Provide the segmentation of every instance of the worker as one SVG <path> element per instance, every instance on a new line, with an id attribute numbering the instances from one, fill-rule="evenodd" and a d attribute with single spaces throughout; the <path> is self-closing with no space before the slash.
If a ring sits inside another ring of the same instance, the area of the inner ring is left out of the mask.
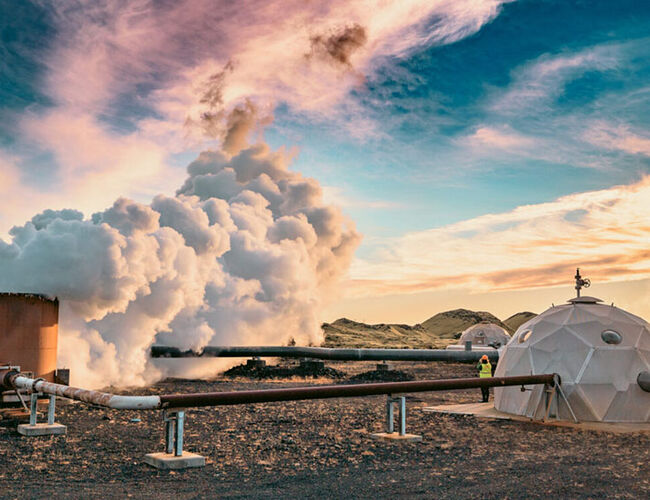
<path id="1" fill-rule="evenodd" d="M 492 366 L 490 363 L 487 355 L 483 355 L 480 360 L 477 366 L 477 370 L 479 371 L 479 378 L 488 378 L 492 376 Z M 481 387 L 482 397 L 482 402 L 488 402 L 489 398 L 489 387 Z"/>

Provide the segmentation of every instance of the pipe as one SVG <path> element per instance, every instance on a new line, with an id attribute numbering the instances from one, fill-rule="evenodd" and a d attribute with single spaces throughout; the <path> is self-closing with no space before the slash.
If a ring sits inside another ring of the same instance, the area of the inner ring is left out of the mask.
<path id="1" fill-rule="evenodd" d="M 383 361 L 446 361 L 469 362 L 478 361 L 483 355 L 487 355 L 490 361 L 498 361 L 499 352 L 495 349 L 476 351 L 432 349 L 366 349 L 283 346 L 236 346 L 232 347 L 224 346 L 206 346 L 200 353 L 191 350 L 183 351 L 176 347 L 153 345 L 151 349 L 151 358 L 211 357 L 274 357 L 297 358 L 311 358 L 329 360 L 352 361 L 370 360 Z"/>
<path id="2" fill-rule="evenodd" d="M 468 378 L 400 382 L 344 385 L 333 385 L 261 390 L 151 396 L 123 396 L 66 386 L 26 377 L 15 371 L 0 372 L 0 387 L 20 389 L 54 395 L 116 409 L 133 410 L 231 405 L 252 403 L 367 396 L 374 395 L 466 389 L 484 387 L 529 385 L 536 384 L 554 384 L 556 380 L 560 383 L 560 377 L 555 374 L 533 375 L 510 377 Z"/>
<path id="3" fill-rule="evenodd" d="M 41 393 L 53 395 L 115 409 L 132 410 L 156 409 L 161 407 L 159 396 L 124 396 L 98 391 L 84 389 L 48 382 L 42 379 L 33 379 L 25 376 L 15 371 L 0 372 L 0 388 L 3 384 L 5 387 L 25 390 L 36 393 Z"/>
<path id="4" fill-rule="evenodd" d="M 540 384 L 554 384 L 555 374 L 510 377 L 468 378 L 400 382 L 345 385 L 331 385 L 293 388 L 224 392 L 171 395 L 161 395 L 160 399 L 163 408 L 174 408 L 230 405 L 269 402 L 368 396 L 374 395 L 453 390 L 486 387 Z"/>

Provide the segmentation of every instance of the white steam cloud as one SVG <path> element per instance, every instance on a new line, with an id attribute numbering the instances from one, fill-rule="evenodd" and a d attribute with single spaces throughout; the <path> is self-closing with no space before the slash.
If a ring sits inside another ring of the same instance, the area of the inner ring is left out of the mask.
<path id="1" fill-rule="evenodd" d="M 59 365 L 72 368 L 73 381 L 90 387 L 145 384 L 168 373 L 171 365 L 187 376 L 215 368 L 215 363 L 154 365 L 147 357 L 149 347 L 156 342 L 197 349 L 209 344 L 284 343 L 292 336 L 298 343 L 319 343 L 321 339 L 319 311 L 341 276 L 345 273 L 361 237 L 339 209 L 322 204 L 320 185 L 315 181 L 288 170 L 288 156 L 263 144 L 249 147 L 232 156 L 219 152 L 203 152 L 188 168 L 189 176 L 174 198 L 159 194 L 149 206 L 120 197 L 110 208 L 87 219 L 78 210 L 46 211 L 10 231 L 12 242 L 0 241 L 0 289 L 7 291 L 26 291 L 56 295 L 62 300 Z"/>

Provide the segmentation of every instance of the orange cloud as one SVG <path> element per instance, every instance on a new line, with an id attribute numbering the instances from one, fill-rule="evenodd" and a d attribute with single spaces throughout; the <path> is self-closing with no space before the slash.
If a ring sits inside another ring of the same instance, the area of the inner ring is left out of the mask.
<path id="1" fill-rule="evenodd" d="M 552 286 L 567 283 L 576 267 L 584 267 L 592 278 L 601 282 L 650 278 L 650 227 L 647 222 L 650 211 L 650 175 L 635 184 L 565 196 L 551 202 L 524 206 L 499 214 L 489 214 L 443 227 L 409 234 L 387 242 L 381 253 L 367 259 L 358 259 L 353 266 L 351 275 L 352 295 L 357 296 L 403 292 L 418 292 L 442 289 L 471 288 L 478 291 L 497 290 L 510 290 Z"/>

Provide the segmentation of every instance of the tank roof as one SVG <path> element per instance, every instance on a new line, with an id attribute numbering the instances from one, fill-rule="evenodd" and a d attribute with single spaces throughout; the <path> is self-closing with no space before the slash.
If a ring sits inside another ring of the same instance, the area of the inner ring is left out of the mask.
<path id="1" fill-rule="evenodd" d="M 58 298 L 56 296 L 52 296 L 45 294 L 34 293 L 22 292 L 0 292 L 0 297 L 14 297 L 35 298 L 40 300 L 44 300 L 52 302 L 58 302 Z"/>

